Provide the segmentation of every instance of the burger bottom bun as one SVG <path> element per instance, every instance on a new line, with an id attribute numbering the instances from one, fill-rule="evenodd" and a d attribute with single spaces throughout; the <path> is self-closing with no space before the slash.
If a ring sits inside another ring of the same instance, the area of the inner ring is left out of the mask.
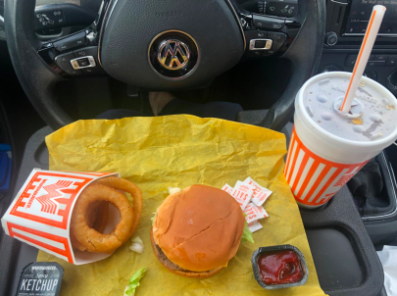
<path id="1" fill-rule="evenodd" d="M 199 272 L 195 271 L 191 271 L 183 269 L 174 263 L 169 260 L 162 250 L 159 245 L 157 245 L 153 237 L 153 230 L 151 230 L 151 242 L 154 253 L 161 264 L 166 268 L 172 272 L 176 274 L 191 278 L 206 278 L 211 276 L 215 274 L 220 271 L 223 267 L 222 266 L 208 271 L 203 271 Z"/>

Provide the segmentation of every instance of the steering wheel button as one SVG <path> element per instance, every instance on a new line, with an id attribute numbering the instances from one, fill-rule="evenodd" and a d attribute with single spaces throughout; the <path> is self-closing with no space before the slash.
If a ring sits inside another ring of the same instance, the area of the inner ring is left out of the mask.
<path id="1" fill-rule="evenodd" d="M 69 53 L 67 54 L 63 54 L 56 57 L 55 60 L 56 64 L 65 72 L 71 75 L 77 75 L 81 74 L 81 72 L 74 69 L 70 63 L 71 59 L 74 59 L 74 57 L 73 53 Z"/>
<path id="2" fill-rule="evenodd" d="M 75 58 L 83 57 L 87 56 L 91 56 L 95 58 L 96 63 L 98 63 L 98 59 L 97 61 L 98 55 L 98 47 L 96 46 L 88 46 L 90 47 L 85 47 L 78 50 L 73 51 Z"/>
<path id="3" fill-rule="evenodd" d="M 83 48 L 83 49 L 75 51 L 74 52 L 75 57 L 80 57 L 85 56 L 87 55 L 87 51 Z"/>
<path id="4" fill-rule="evenodd" d="M 80 67 L 84 67 L 89 65 L 89 61 L 88 58 L 84 58 L 77 60 L 78 64 Z"/>
<path id="5" fill-rule="evenodd" d="M 276 52 L 277 51 L 283 46 L 287 38 L 287 35 L 283 33 L 279 32 L 268 32 L 268 38 L 272 40 L 273 40 L 273 45 L 272 50 Z"/>
<path id="6" fill-rule="evenodd" d="M 88 68 L 96 67 L 96 63 L 94 57 L 90 56 L 84 56 L 86 57 L 76 58 L 71 60 L 70 63 L 72 65 L 73 69 L 77 70 L 81 69 Z"/>
<path id="7" fill-rule="evenodd" d="M 250 39 L 249 50 L 253 51 L 260 50 L 270 50 L 272 47 L 273 41 L 269 39 L 252 39 L 251 41 Z"/>
<path id="8" fill-rule="evenodd" d="M 256 37 L 259 38 L 267 38 L 268 36 L 268 32 L 266 31 L 256 31 Z"/>
<path id="9" fill-rule="evenodd" d="M 278 30 L 284 27 L 284 20 L 256 15 L 254 13 L 253 18 L 253 22 L 255 27 L 261 29 L 271 29 Z"/>
<path id="10" fill-rule="evenodd" d="M 255 48 L 265 48 L 266 46 L 267 41 L 265 40 L 258 40 L 256 41 L 255 42 Z"/>
<path id="11" fill-rule="evenodd" d="M 54 45 L 57 50 L 62 52 L 63 51 L 77 47 L 81 46 L 85 44 L 86 40 L 85 32 L 83 31 L 82 31 L 78 33 L 70 36 L 58 41 L 54 42 Z"/>

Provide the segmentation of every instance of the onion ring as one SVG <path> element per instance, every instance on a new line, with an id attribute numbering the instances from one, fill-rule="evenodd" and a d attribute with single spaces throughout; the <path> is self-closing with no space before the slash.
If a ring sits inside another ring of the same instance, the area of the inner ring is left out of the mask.
<path id="1" fill-rule="evenodd" d="M 81 251 L 85 251 L 86 249 L 86 247 L 77 240 L 75 236 L 72 232 L 71 230 L 70 235 L 70 237 L 72 245 L 74 249 L 77 249 Z"/>
<path id="2" fill-rule="evenodd" d="M 129 201 L 125 195 L 112 188 L 101 184 L 96 183 L 85 188 L 76 202 L 72 217 L 71 230 L 76 239 L 90 252 L 100 253 L 107 252 L 109 253 L 118 248 L 132 236 L 131 230 L 134 224 L 134 212 Z M 89 205 L 98 200 L 110 202 L 118 208 L 121 218 L 113 231 L 109 234 L 103 234 L 90 227 L 87 223 L 86 219 L 86 215 Z"/>
<path id="3" fill-rule="evenodd" d="M 95 202 L 91 204 L 90 204 L 87 210 L 86 217 L 87 225 L 91 228 L 92 228 L 97 218 L 98 212 L 98 208 L 99 202 Z M 74 235 L 72 231 L 70 231 L 71 237 L 72 246 L 77 249 L 81 251 L 85 251 L 86 249 L 86 247 L 79 242 Z"/>
<path id="4" fill-rule="evenodd" d="M 108 202 L 98 201 L 99 205 L 97 211 L 97 218 L 95 219 L 93 224 L 92 227 L 93 228 L 98 231 L 98 232 L 103 233 L 105 229 L 108 222 L 109 208 L 109 204 Z"/>
<path id="5" fill-rule="evenodd" d="M 109 207 L 109 203 L 102 201 L 96 201 L 89 205 L 86 216 L 87 225 L 91 228 L 93 228 L 102 234 L 105 229 L 108 221 Z M 72 231 L 70 231 L 71 237 L 72 246 L 76 249 L 81 251 L 85 251 L 86 247 L 78 241 Z"/>
<path id="6" fill-rule="evenodd" d="M 133 205 L 134 217 L 135 217 L 132 229 L 130 235 L 132 235 L 136 230 L 138 226 L 142 214 L 143 200 L 141 191 L 138 186 L 131 182 L 125 179 L 120 178 L 113 176 L 108 177 L 104 178 L 98 180 L 97 183 L 101 184 L 129 193 L 133 198 Z"/>

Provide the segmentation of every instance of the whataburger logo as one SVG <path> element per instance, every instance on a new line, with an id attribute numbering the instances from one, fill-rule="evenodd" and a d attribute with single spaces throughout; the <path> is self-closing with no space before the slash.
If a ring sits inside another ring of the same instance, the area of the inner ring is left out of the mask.
<path id="1" fill-rule="evenodd" d="M 46 213 L 55 214 L 57 213 L 59 203 L 55 201 L 57 197 L 61 197 L 64 195 L 61 190 L 69 187 L 74 182 L 66 180 L 58 180 L 55 184 L 47 185 L 42 187 L 47 193 L 38 197 L 34 194 L 28 204 L 28 208 L 30 208 L 33 201 L 35 198 L 41 205 L 41 211 Z M 41 185 L 47 181 L 45 178 L 40 184 Z M 41 186 L 40 185 L 35 193 L 40 190 Z"/>
<path id="2" fill-rule="evenodd" d="M 23 190 L 10 212 L 11 215 L 57 227 L 67 229 L 67 222 L 73 202 L 77 195 L 85 185 L 94 179 L 94 177 L 86 176 L 78 176 L 52 172 L 38 171 L 33 176 Z"/>

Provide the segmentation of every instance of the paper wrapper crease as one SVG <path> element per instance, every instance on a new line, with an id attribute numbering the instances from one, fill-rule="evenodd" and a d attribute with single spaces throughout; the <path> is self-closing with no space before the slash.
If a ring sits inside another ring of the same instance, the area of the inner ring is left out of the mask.
<path id="1" fill-rule="evenodd" d="M 140 235 L 146 246 L 143 255 L 129 251 L 130 241 L 126 243 L 110 257 L 102 261 L 82 266 L 75 266 L 46 253 L 39 251 L 38 261 L 56 261 L 65 269 L 61 295 L 85 295 L 122 296 L 124 289 L 134 272 L 143 267 L 147 268 L 147 273 L 136 293 L 137 296 L 150 295 L 298 295 L 306 296 L 324 295 L 319 283 L 308 242 L 297 205 L 283 175 L 286 140 L 283 134 L 259 127 L 217 119 L 203 119 L 186 115 L 173 115 L 175 116 L 126 118 L 119 120 L 88 120 L 75 122 L 47 136 L 46 141 L 49 150 L 50 170 L 70 171 L 118 172 L 121 176 L 135 183 L 141 188 L 144 199 L 142 219 L 136 233 L 132 236 Z M 239 180 L 244 180 L 249 175 L 261 185 L 273 191 L 272 196 L 263 204 L 270 217 L 262 221 L 263 228 L 253 234 L 255 245 L 247 242 L 241 244 L 238 252 L 226 268 L 214 276 L 207 279 L 190 279 L 176 275 L 168 271 L 158 262 L 151 248 L 150 239 L 151 218 L 156 209 L 168 195 L 168 187 L 177 187 L 184 188 L 194 184 L 205 184 L 220 188 L 226 183 L 234 184 Z M 264 290 L 254 279 L 251 263 L 252 253 L 259 247 L 270 246 L 279 244 L 290 244 L 299 248 L 305 256 L 309 271 L 309 278 L 305 286 L 278 290 Z"/>

